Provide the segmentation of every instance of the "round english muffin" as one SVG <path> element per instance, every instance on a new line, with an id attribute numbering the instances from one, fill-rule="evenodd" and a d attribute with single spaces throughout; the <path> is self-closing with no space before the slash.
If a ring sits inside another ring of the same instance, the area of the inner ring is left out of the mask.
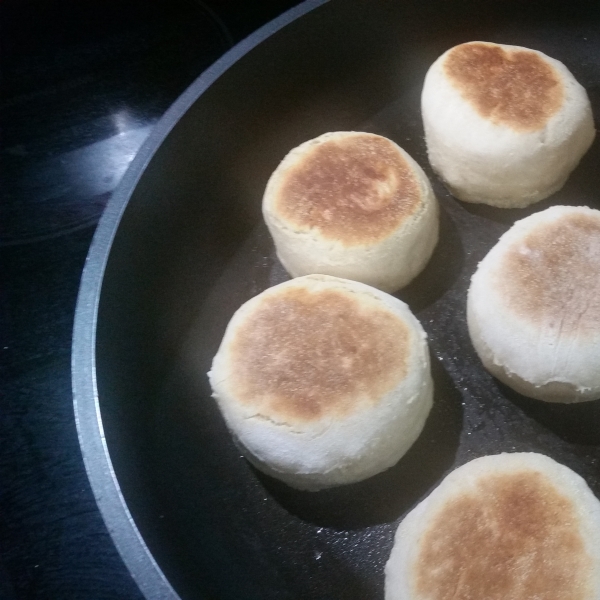
<path id="1" fill-rule="evenodd" d="M 453 47 L 436 60 L 427 72 L 422 93 L 422 114 L 430 164 L 459 200 L 505 208 L 525 207 L 547 197 L 560 189 L 594 140 L 595 132 L 591 106 L 585 90 L 562 63 L 537 51 L 521 47 L 476 41 Z"/>
<path id="2" fill-rule="evenodd" d="M 357 282 L 321 275 L 311 275 L 298 278 L 270 288 L 244 304 L 231 319 L 209 374 L 213 395 L 236 442 L 249 461 L 262 471 L 300 489 L 313 490 L 360 481 L 392 466 L 403 456 L 421 432 L 431 407 L 433 390 L 426 336 L 420 324 L 403 302 L 376 289 Z"/>
<path id="3" fill-rule="evenodd" d="M 500 239 L 481 262 L 471 280 L 467 301 L 467 318 L 469 333 L 474 346 L 485 367 L 501 381 L 526 396 L 552 402 L 576 402 L 600 398 L 600 212 L 586 207 L 555 206 L 517 222 Z"/>
<path id="4" fill-rule="evenodd" d="M 288 154 L 270 177 L 263 199 L 263 215 L 274 241 L 278 258 L 292 277 L 310 274 L 325 274 L 355 280 L 392 293 L 408 284 L 424 267 L 430 258 L 438 239 L 439 219 L 437 202 L 428 179 L 417 163 L 395 143 L 382 136 L 359 132 L 332 132 L 303 143 Z"/>
<path id="5" fill-rule="evenodd" d="M 568 468 L 543 455 L 534 453 L 514 453 L 482 457 L 465 464 L 447 476 L 431 494 L 406 516 L 398 528 L 390 558 L 385 569 L 385 600 L 600 600 L 600 503 L 582 478 Z"/>

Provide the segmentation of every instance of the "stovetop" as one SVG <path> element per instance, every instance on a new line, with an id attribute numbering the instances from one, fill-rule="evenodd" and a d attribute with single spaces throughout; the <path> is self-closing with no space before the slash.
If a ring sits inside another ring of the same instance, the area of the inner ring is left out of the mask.
<path id="1" fill-rule="evenodd" d="M 111 194 L 145 138 L 166 109 L 201 72 L 238 41 L 294 4 L 298 0 L 264 0 L 258 4 L 241 0 L 52 0 L 5 0 L 0 3 L 0 195 L 0 599 L 97 600 L 141 600 L 141 596 L 114 547 L 91 492 L 80 453 L 72 405 L 70 358 L 73 318 L 81 272 L 96 225 Z"/>

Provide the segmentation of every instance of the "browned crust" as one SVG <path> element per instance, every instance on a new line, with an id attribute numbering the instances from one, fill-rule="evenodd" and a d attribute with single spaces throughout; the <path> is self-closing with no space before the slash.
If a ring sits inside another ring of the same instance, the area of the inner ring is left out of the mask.
<path id="1" fill-rule="evenodd" d="M 476 42 L 460 45 L 449 51 L 443 65 L 445 74 L 464 99 L 468 101 L 482 117 L 497 125 L 503 125 L 520 132 L 528 132 L 541 129 L 547 122 L 561 107 L 564 97 L 563 85 L 559 74 L 549 63 L 536 53 L 527 49 L 508 50 L 493 44 Z"/>
<path id="2" fill-rule="evenodd" d="M 345 245 L 363 245 L 375 243 L 387 237 L 418 209 L 421 203 L 420 186 L 412 168 L 391 141 L 383 137 L 365 133 L 356 133 L 323 141 L 307 148 L 299 162 L 285 173 L 282 183 L 276 192 L 275 209 L 278 215 L 292 226 L 301 229 L 316 229 L 324 238 L 337 241 Z"/>
<path id="3" fill-rule="evenodd" d="M 600 333 L 600 215 L 581 213 L 562 214 L 555 222 L 538 226 L 520 241 L 513 244 L 504 257 L 494 278 L 494 285 L 511 311 L 526 320 L 560 336 L 577 336 L 583 338 Z"/>
<path id="4" fill-rule="evenodd" d="M 258 413 L 276 421 L 312 421 L 328 416 L 343 416 L 359 408 L 375 404 L 405 377 L 410 347 L 410 333 L 406 324 L 387 309 L 376 306 L 362 307 L 354 294 L 335 290 L 309 291 L 299 287 L 290 287 L 264 299 L 239 328 L 230 348 L 231 389 L 238 402 L 255 407 Z"/>
<path id="5" fill-rule="evenodd" d="M 446 502 L 436 515 L 421 541 L 415 572 L 415 587 L 419 598 L 430 600 L 504 600 L 508 599 L 589 600 L 592 562 L 586 551 L 580 531 L 580 524 L 574 504 L 558 491 L 554 484 L 544 475 L 532 470 L 519 470 L 511 474 L 495 474 L 480 478 L 475 492 L 463 493 Z"/>

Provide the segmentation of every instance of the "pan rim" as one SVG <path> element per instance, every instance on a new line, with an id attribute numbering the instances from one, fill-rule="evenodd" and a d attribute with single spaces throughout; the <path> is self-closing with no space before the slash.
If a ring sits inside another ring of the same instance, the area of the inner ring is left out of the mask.
<path id="1" fill-rule="evenodd" d="M 105 271 L 114 238 L 125 210 L 138 183 L 155 153 L 172 130 L 187 111 L 214 82 L 239 60 L 261 43 L 297 19 L 328 2 L 330 0 L 305 0 L 263 26 L 228 51 L 199 76 L 176 100 L 157 123 L 139 150 L 110 199 L 95 231 L 82 274 L 76 306 L 72 339 L 71 372 L 74 415 L 80 447 L 88 479 L 98 507 L 114 544 L 133 579 L 147 600 L 181 600 L 152 555 L 134 521 L 122 493 L 112 464 L 105 437 L 99 401 L 96 376 L 96 335 L 99 303 Z"/>

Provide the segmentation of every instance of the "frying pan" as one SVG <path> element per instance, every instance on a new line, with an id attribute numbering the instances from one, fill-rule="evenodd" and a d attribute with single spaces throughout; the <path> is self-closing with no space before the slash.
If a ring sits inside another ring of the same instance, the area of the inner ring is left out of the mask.
<path id="1" fill-rule="evenodd" d="M 600 114 L 600 5 L 595 2 L 402 1 L 308 0 L 249 37 L 198 78 L 163 117 L 133 162 L 98 226 L 82 279 L 74 332 L 73 377 L 75 410 L 83 457 L 100 510 L 125 563 L 148 599 L 358 599 L 383 598 L 383 570 L 398 522 L 454 468 L 480 455 L 509 451 L 534 451 L 547 454 L 581 474 L 600 497 L 600 407 L 598 401 L 576 406 L 549 405 L 524 398 L 504 387 L 483 370 L 469 342 L 465 321 L 465 297 L 470 277 L 480 259 L 515 220 L 554 204 L 599 205 L 599 146 L 596 142 L 562 191 L 528 210 L 503 210 L 463 204 L 453 199 L 428 168 L 419 109 L 419 95 L 426 69 L 441 52 L 457 43 L 477 39 L 534 47 L 564 62 L 589 92 L 596 115 Z M 427 269 L 398 296 L 409 304 L 428 332 L 436 390 L 434 408 L 419 441 L 393 469 L 363 482 L 317 493 L 298 492 L 255 471 L 238 453 L 211 398 L 205 374 L 231 315 L 244 301 L 286 278 L 260 216 L 260 199 L 269 175 L 289 149 L 310 138 L 334 130 L 364 130 L 387 135 L 407 150 L 428 171 L 441 205 L 441 241 Z"/>

